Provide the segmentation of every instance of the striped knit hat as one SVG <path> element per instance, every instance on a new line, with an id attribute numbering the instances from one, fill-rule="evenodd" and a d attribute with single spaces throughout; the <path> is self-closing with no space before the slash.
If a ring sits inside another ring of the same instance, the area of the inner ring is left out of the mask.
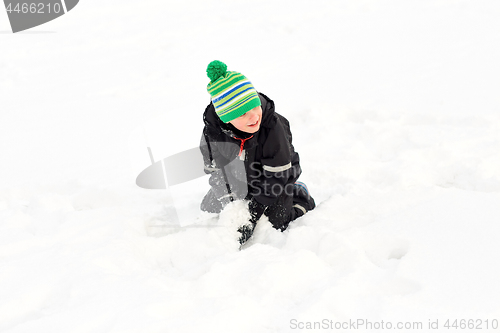
<path id="1" fill-rule="evenodd" d="M 254 108 L 261 105 L 261 102 L 257 92 L 249 80 L 245 76 L 240 73 L 231 71 L 227 71 L 227 66 L 222 62 L 215 60 L 210 63 L 207 68 L 207 75 L 211 81 L 206 87 L 211 97 L 212 102 L 215 108 L 216 113 L 223 122 L 227 123 L 239 117 Z"/>

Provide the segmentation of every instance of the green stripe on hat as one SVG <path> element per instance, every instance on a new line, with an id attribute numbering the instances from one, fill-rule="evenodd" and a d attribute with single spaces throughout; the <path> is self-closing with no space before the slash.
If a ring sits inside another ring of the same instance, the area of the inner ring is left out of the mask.
<path id="1" fill-rule="evenodd" d="M 240 73 L 231 71 L 227 71 L 227 66 L 223 63 L 219 61 L 212 61 L 207 68 L 207 76 L 212 80 L 207 86 L 207 90 L 211 96 L 212 102 L 215 108 L 216 113 L 223 122 L 226 123 L 239 117 L 254 108 L 261 105 L 260 99 L 257 92 L 249 80 L 245 76 Z"/>
<path id="2" fill-rule="evenodd" d="M 232 110 L 226 111 L 226 113 L 225 114 L 221 114 L 217 113 L 220 119 L 225 123 L 227 123 L 241 116 L 252 109 L 261 105 L 261 101 L 256 91 L 252 96 L 251 96 L 243 103 L 236 108 Z"/>
<path id="3" fill-rule="evenodd" d="M 235 72 L 227 72 L 227 74 L 223 77 L 212 83 L 212 85 L 208 88 L 211 95 L 214 96 L 218 95 L 220 92 L 226 89 L 233 84 L 240 81 L 245 78 L 242 74 Z"/>
<path id="4" fill-rule="evenodd" d="M 233 100 L 239 96 L 243 97 L 244 96 L 255 90 L 251 84 L 247 79 L 242 83 L 237 85 L 216 97 L 213 97 L 212 101 L 216 107 L 221 107 L 225 105 L 226 107 L 234 103 Z"/>

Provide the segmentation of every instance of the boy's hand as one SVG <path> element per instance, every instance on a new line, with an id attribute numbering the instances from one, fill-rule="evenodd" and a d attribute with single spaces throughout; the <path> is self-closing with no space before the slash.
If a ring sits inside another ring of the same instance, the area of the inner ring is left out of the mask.
<path id="1" fill-rule="evenodd" d="M 241 233 L 239 240 L 240 245 L 243 245 L 252 235 L 255 228 L 255 223 L 249 223 L 239 227 L 237 231 Z"/>
<path id="2" fill-rule="evenodd" d="M 242 234 L 239 239 L 239 243 L 242 245 L 251 237 L 255 228 L 257 222 L 260 218 L 264 212 L 267 207 L 259 203 L 252 198 L 249 204 L 249 211 L 251 216 L 249 221 L 245 224 L 240 226 L 237 231 Z"/>

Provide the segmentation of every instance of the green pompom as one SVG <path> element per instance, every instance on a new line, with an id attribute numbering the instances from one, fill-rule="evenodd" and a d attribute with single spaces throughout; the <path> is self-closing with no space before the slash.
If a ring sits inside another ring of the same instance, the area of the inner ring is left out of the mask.
<path id="1" fill-rule="evenodd" d="M 208 76 L 212 82 L 216 81 L 219 78 L 226 75 L 227 70 L 227 66 L 223 62 L 216 60 L 211 62 L 208 66 L 206 71 Z"/>

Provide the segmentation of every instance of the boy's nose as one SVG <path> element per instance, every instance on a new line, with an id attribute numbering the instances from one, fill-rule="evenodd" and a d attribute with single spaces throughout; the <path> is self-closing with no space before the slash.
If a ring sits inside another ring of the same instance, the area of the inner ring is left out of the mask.
<path id="1" fill-rule="evenodd" d="M 252 123 L 258 120 L 258 116 L 257 112 L 253 111 L 250 111 L 249 121 Z"/>

